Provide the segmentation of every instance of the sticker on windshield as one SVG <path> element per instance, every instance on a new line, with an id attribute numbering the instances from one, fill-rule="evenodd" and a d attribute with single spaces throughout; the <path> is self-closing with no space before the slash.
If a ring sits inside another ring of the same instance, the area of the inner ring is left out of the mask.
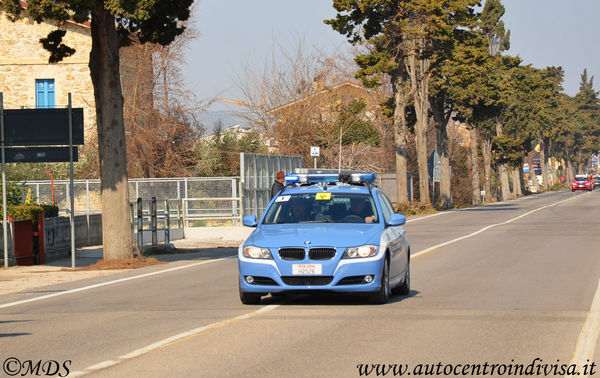
<path id="1" fill-rule="evenodd" d="M 315 199 L 318 200 L 330 200 L 331 198 L 331 194 L 330 192 L 326 192 L 324 193 L 316 193 L 316 195 Z"/>
<path id="2" fill-rule="evenodd" d="M 291 196 L 289 195 L 285 195 L 287 196 L 281 196 L 277 197 L 275 202 L 285 202 L 289 201 L 289 200 Z"/>

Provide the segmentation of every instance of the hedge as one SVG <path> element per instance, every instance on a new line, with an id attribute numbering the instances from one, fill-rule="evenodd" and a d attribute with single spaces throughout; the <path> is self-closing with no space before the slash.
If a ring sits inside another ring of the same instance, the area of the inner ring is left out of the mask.
<path id="1" fill-rule="evenodd" d="M 53 217 L 58 216 L 58 207 L 50 205 L 9 205 L 9 210 L 8 215 L 13 217 L 14 221 L 21 220 L 30 220 L 34 223 L 38 222 L 37 221 L 38 213 L 43 213 L 45 217 Z"/>

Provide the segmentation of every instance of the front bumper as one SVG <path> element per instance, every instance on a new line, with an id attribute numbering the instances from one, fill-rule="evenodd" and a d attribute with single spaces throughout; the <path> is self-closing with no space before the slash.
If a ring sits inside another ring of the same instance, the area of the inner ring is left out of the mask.
<path id="1" fill-rule="evenodd" d="M 380 289 L 382 267 L 384 255 L 380 253 L 372 258 L 358 259 L 343 259 L 335 261 L 284 261 L 266 260 L 256 261 L 252 259 L 243 259 L 238 260 L 240 288 L 245 292 L 256 293 L 273 293 L 319 291 L 342 292 L 347 293 L 374 292 Z M 317 275 L 293 275 L 291 266 L 296 263 L 323 263 L 323 274 Z M 255 282 L 250 284 L 245 281 L 247 276 L 255 277 Z M 367 284 L 362 278 L 368 275 L 372 276 L 373 280 Z"/>

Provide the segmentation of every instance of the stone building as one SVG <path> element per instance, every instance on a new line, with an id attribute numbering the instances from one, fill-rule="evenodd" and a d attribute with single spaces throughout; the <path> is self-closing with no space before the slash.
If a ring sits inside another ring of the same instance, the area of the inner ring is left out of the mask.
<path id="1" fill-rule="evenodd" d="M 26 12 L 22 12 L 22 18 L 13 23 L 9 20 L 2 8 L 2 1 L 0 0 L 0 90 L 3 94 L 4 109 L 47 107 L 65 107 L 68 103 L 68 93 L 71 93 L 73 107 L 80 107 L 84 109 L 84 130 L 86 143 L 97 138 L 94 92 L 89 67 L 89 57 L 91 49 L 91 35 L 89 23 L 83 24 L 68 21 L 60 27 L 64 30 L 68 30 L 62 42 L 75 49 L 76 53 L 56 64 L 48 64 L 49 52 L 44 50 L 39 40 L 47 36 L 50 31 L 57 29 L 57 22 L 52 20 L 36 23 Z M 135 51 L 135 47 L 120 49 L 122 82 L 129 80 L 139 80 L 140 76 L 145 77 L 149 87 L 152 80 L 152 70 L 151 55 L 145 59 L 150 61 L 140 62 Z M 151 90 L 146 92 L 146 101 L 152 101 Z M 125 98 L 127 94 L 126 85 L 122 85 Z M 139 66 L 145 76 L 138 73 Z"/>

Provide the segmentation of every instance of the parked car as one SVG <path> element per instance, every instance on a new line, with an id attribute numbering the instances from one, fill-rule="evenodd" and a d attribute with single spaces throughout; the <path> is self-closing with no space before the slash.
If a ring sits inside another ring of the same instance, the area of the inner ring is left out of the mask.
<path id="1" fill-rule="evenodd" d="M 579 190 L 586 190 L 591 191 L 594 187 L 593 181 L 591 180 L 590 179 L 588 175 L 576 175 L 571 184 L 571 187 L 572 191 Z"/>
<path id="2" fill-rule="evenodd" d="M 257 228 L 239 248 L 239 294 L 243 304 L 257 304 L 266 294 L 279 295 L 288 293 L 324 291 L 350 293 L 367 295 L 374 303 L 385 304 L 392 294 L 407 295 L 410 289 L 410 246 L 403 225 L 406 221 L 405 215 L 395 213 L 390 201 L 384 193 L 373 185 L 375 174 L 307 174 L 286 176 L 286 188 L 271 200 L 259 221 L 253 214 L 243 218 L 244 225 Z"/>
<path id="3" fill-rule="evenodd" d="M 595 175 L 593 176 L 594 180 L 594 187 L 596 188 L 600 188 L 600 175 Z"/>

